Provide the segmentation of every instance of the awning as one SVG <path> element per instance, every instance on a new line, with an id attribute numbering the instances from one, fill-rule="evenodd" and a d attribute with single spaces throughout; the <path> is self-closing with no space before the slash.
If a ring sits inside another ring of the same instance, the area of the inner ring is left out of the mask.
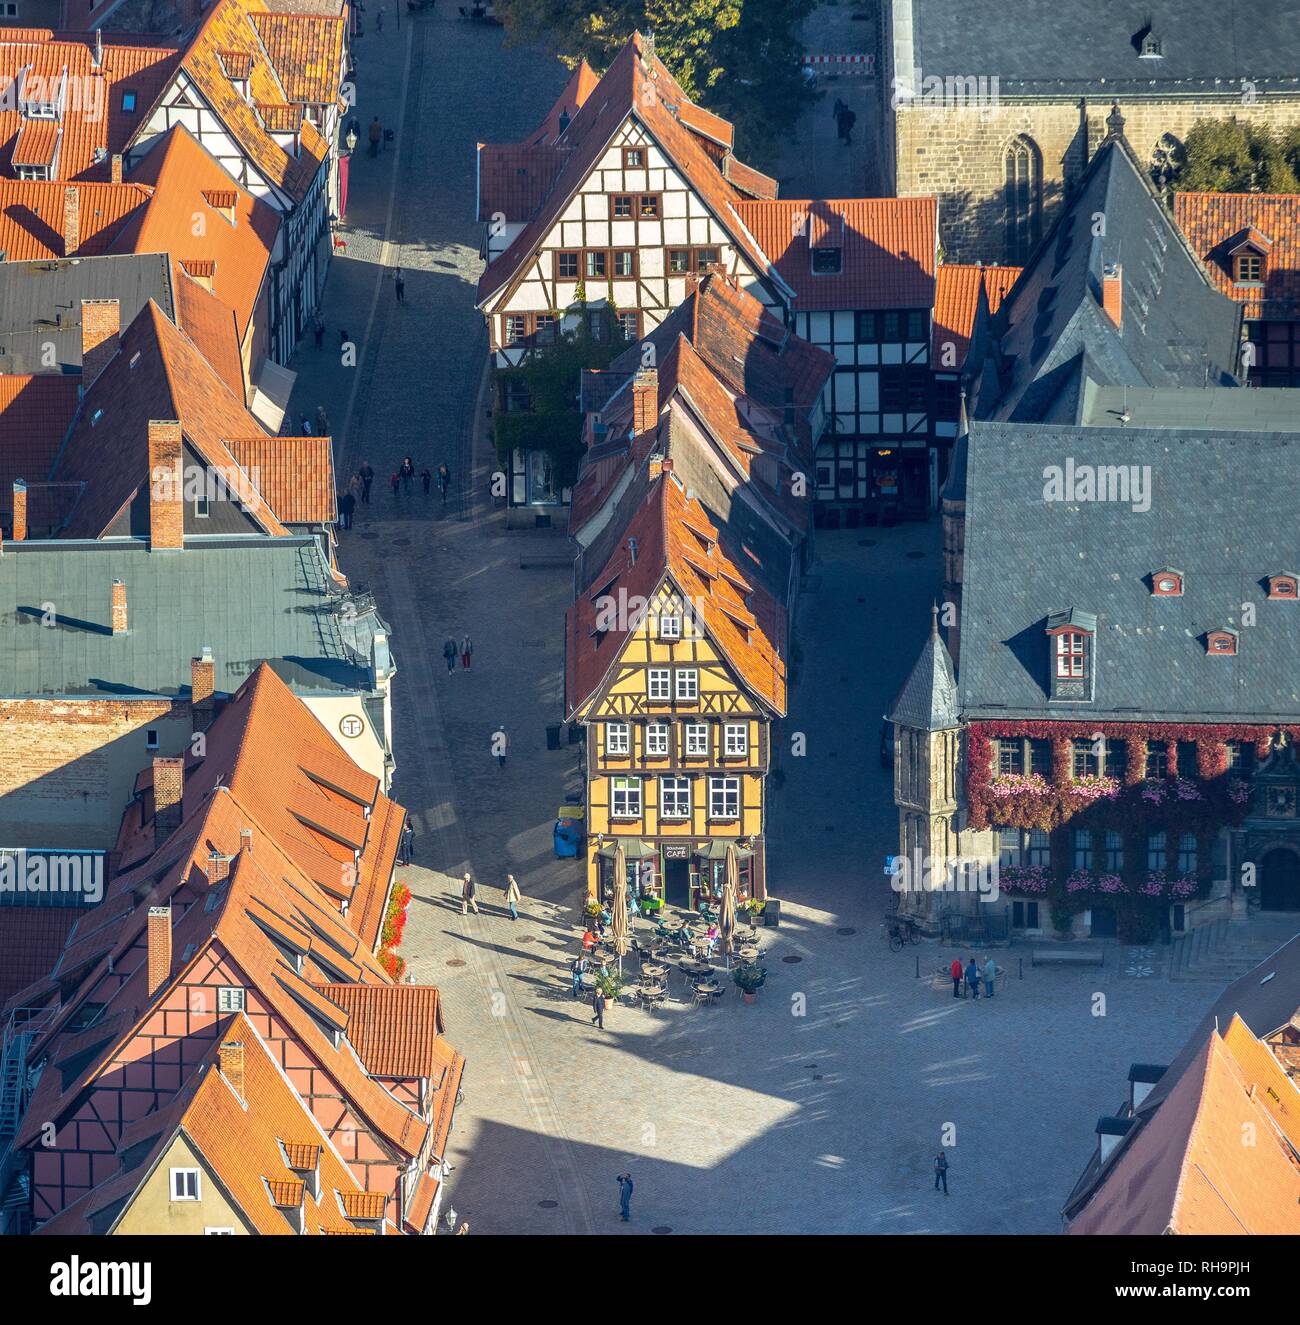
<path id="1" fill-rule="evenodd" d="M 712 839 L 705 848 L 696 853 L 703 859 L 712 860 L 725 860 L 729 847 L 734 849 L 738 860 L 748 859 L 754 854 L 752 849 L 741 846 L 737 843 L 724 840 Z"/>
<path id="2" fill-rule="evenodd" d="M 278 434 L 290 399 L 297 374 L 266 358 L 262 363 L 250 410 L 267 429 L 274 434 Z"/>
<path id="3" fill-rule="evenodd" d="M 605 843 L 599 848 L 597 853 L 600 858 L 613 859 L 619 846 L 623 848 L 626 860 L 632 860 L 658 856 L 658 851 L 656 847 L 639 839 L 619 839 Z"/>

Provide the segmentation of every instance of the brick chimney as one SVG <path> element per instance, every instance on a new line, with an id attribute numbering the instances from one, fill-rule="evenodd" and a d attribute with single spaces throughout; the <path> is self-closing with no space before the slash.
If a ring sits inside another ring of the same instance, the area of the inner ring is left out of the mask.
<path id="1" fill-rule="evenodd" d="M 116 153 L 111 156 L 110 168 L 111 172 L 111 182 L 114 184 L 121 184 L 123 180 L 123 159 L 121 153 Z"/>
<path id="2" fill-rule="evenodd" d="M 203 646 L 200 656 L 191 659 L 191 697 L 190 701 L 193 729 L 200 730 L 210 723 L 214 707 L 215 677 L 215 665 L 211 647 Z"/>
<path id="3" fill-rule="evenodd" d="M 633 380 L 633 429 L 635 434 L 640 434 L 655 428 L 658 417 L 658 382 L 657 369 L 647 368 L 637 372 Z"/>
<path id="4" fill-rule="evenodd" d="M 219 1062 L 221 1074 L 242 1103 L 245 1097 L 244 1090 L 244 1047 L 242 1041 L 228 1041 L 219 1047 Z"/>
<path id="5" fill-rule="evenodd" d="M 120 331 L 120 305 L 117 299 L 81 300 L 82 338 L 82 389 L 88 389 L 118 351 Z"/>
<path id="6" fill-rule="evenodd" d="M 151 998 L 170 977 L 172 962 L 172 914 L 170 905 L 149 907 L 147 923 L 147 966 L 148 994 Z"/>
<path id="7" fill-rule="evenodd" d="M 112 584 L 111 614 L 112 632 L 114 636 L 124 635 L 128 633 L 129 623 L 126 587 L 124 581 L 116 578 Z"/>
<path id="8" fill-rule="evenodd" d="M 79 190 L 74 186 L 70 185 L 64 188 L 63 231 L 64 257 L 71 257 L 75 255 L 80 246 L 79 207 Z"/>
<path id="9" fill-rule="evenodd" d="M 1117 329 L 1122 326 L 1122 265 L 1117 263 L 1107 263 L 1104 269 L 1103 278 L 1103 309 Z"/>
<path id="10" fill-rule="evenodd" d="M 26 539 L 28 526 L 27 513 L 27 487 L 25 481 L 21 479 L 15 479 L 13 486 L 13 503 L 12 536 L 15 541 L 22 541 Z"/>
<path id="11" fill-rule="evenodd" d="M 230 858 L 214 849 L 210 853 L 207 874 L 209 885 L 213 886 L 229 878 Z"/>
<path id="12" fill-rule="evenodd" d="M 160 845 L 179 827 L 182 817 L 182 806 L 184 771 L 184 758 L 179 756 L 154 756 L 152 763 L 155 818 L 154 822 L 155 844 Z"/>
<path id="13" fill-rule="evenodd" d="M 152 420 L 148 422 L 150 551 L 183 549 L 183 485 L 181 427 L 179 421 Z"/>

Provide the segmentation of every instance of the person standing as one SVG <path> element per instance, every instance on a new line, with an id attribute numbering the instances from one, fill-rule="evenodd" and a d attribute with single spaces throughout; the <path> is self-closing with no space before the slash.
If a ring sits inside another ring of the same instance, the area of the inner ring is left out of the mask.
<path id="1" fill-rule="evenodd" d="M 358 472 L 360 478 L 362 482 L 362 491 L 361 498 L 362 504 L 369 504 L 371 489 L 374 477 L 374 471 L 367 460 L 364 460 Z"/>
<path id="2" fill-rule="evenodd" d="M 355 473 L 349 481 L 348 490 L 353 499 L 354 508 L 362 499 L 364 488 L 364 484 L 360 473 Z"/>
<path id="3" fill-rule="evenodd" d="M 950 968 L 950 975 L 953 982 L 953 994 L 954 998 L 960 998 L 962 990 L 963 968 L 959 958 L 954 958 Z"/>
<path id="4" fill-rule="evenodd" d="M 476 886 L 470 873 L 466 872 L 463 876 L 462 885 L 462 915 L 467 915 L 469 908 L 473 909 L 475 915 L 480 914 L 476 901 Z"/>
<path id="5" fill-rule="evenodd" d="M 621 1217 L 624 1222 L 630 1221 L 630 1204 L 634 1188 L 634 1184 L 630 1172 L 618 1175 L 618 1182 L 620 1198 L 620 1211 Z"/>
<path id="6" fill-rule="evenodd" d="M 496 734 L 497 748 L 497 756 L 499 767 L 504 768 L 509 746 L 509 736 L 503 725 L 498 730 Z"/>
<path id="7" fill-rule="evenodd" d="M 935 1182 L 934 1189 L 939 1190 L 941 1186 L 946 1197 L 948 1195 L 947 1174 L 949 1165 L 944 1151 L 941 1149 L 935 1158 L 934 1163 Z"/>
<path id="8" fill-rule="evenodd" d="M 998 968 L 990 954 L 987 959 L 983 970 L 986 997 L 993 997 Z"/>
<path id="9" fill-rule="evenodd" d="M 513 874 L 507 874 L 507 887 L 505 891 L 505 899 L 510 912 L 512 921 L 518 921 L 518 906 L 521 895 L 517 880 Z"/>
<path id="10" fill-rule="evenodd" d="M 329 426 L 329 422 L 327 413 L 323 405 L 318 405 L 315 417 L 315 423 L 317 435 L 324 436 L 328 436 L 330 431 Z"/>
<path id="11" fill-rule="evenodd" d="M 370 156 L 375 159 L 379 152 L 383 133 L 381 121 L 376 114 L 371 121 L 368 132 L 370 151 Z"/>
<path id="12" fill-rule="evenodd" d="M 403 459 L 398 472 L 401 479 L 403 492 L 407 494 L 411 492 L 416 471 L 411 457 L 407 456 Z"/>
<path id="13" fill-rule="evenodd" d="M 457 646 L 454 639 L 448 638 L 445 642 L 443 648 L 443 654 L 447 664 L 448 673 L 454 673 L 455 669 L 457 652 Z"/>
<path id="14" fill-rule="evenodd" d="M 979 969 L 973 956 L 969 960 L 965 974 L 967 983 L 971 990 L 974 999 L 978 1000 L 980 995 L 979 986 Z"/>
<path id="15" fill-rule="evenodd" d="M 421 470 L 420 475 L 423 491 L 426 499 L 430 496 L 432 480 L 432 473 L 427 466 Z"/>
<path id="16" fill-rule="evenodd" d="M 603 1017 L 606 1003 L 605 996 L 598 985 L 593 994 L 592 1003 L 593 1011 L 592 1024 L 603 1030 Z"/>
<path id="17" fill-rule="evenodd" d="M 404 292 L 405 282 L 402 270 L 400 266 L 396 268 L 394 278 L 396 299 L 399 304 L 404 302 Z"/>
<path id="18" fill-rule="evenodd" d="M 577 956 L 571 964 L 572 996 L 575 999 L 579 997 L 582 977 L 585 973 L 588 965 L 585 953 Z"/>
<path id="19" fill-rule="evenodd" d="M 441 462 L 438 467 L 437 472 L 437 481 L 443 503 L 445 504 L 448 490 L 451 480 L 451 475 L 448 467 L 445 462 Z"/>
<path id="20" fill-rule="evenodd" d="M 349 487 L 338 500 L 338 507 L 340 518 L 340 527 L 344 530 L 352 529 L 353 514 L 356 502 L 354 496 Z"/>
<path id="21" fill-rule="evenodd" d="M 398 498 L 401 481 L 400 471 L 394 471 L 390 477 L 390 486 L 394 499 Z"/>
<path id="22" fill-rule="evenodd" d="M 378 34 L 382 35 L 384 22 L 384 12 L 382 8 L 377 11 L 375 20 L 376 24 L 376 30 Z"/>
<path id="23" fill-rule="evenodd" d="M 325 330 L 325 324 L 318 314 L 313 319 L 313 333 L 315 341 L 315 347 L 318 351 L 322 349 Z"/>
<path id="24" fill-rule="evenodd" d="M 310 419 L 303 414 L 301 428 L 301 436 L 313 436 L 313 428 Z"/>
<path id="25" fill-rule="evenodd" d="M 462 666 L 465 670 L 469 670 L 471 666 L 472 656 L 472 642 L 467 633 L 463 638 L 460 646 Z"/>

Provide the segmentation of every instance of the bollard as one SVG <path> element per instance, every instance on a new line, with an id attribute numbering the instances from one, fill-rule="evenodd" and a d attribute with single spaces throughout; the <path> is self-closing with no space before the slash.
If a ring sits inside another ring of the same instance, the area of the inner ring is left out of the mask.
<path id="1" fill-rule="evenodd" d="M 1023 957 L 1018 958 L 1019 968 L 1019 978 L 1023 981 Z"/>
<path id="2" fill-rule="evenodd" d="M 919 978 L 919 955 L 915 958 L 916 964 L 915 978 Z"/>

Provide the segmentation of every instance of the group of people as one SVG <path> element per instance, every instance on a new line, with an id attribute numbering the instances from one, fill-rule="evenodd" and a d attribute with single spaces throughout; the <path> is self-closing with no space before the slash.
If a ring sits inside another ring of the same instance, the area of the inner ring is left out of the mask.
<path id="1" fill-rule="evenodd" d="M 426 466 L 417 473 L 413 459 L 408 455 L 390 477 L 390 487 L 395 498 L 412 492 L 415 478 L 420 477 L 425 497 L 429 497 L 435 482 L 445 505 L 452 479 L 448 465 L 442 461 L 434 472 Z M 353 527 L 355 513 L 358 505 L 369 505 L 375 472 L 368 462 L 364 459 L 359 469 L 353 474 L 338 500 L 340 527 L 345 530 Z M 317 426 L 323 434 L 328 428 L 328 419 L 322 406 L 317 412 Z M 303 418 L 304 435 L 311 435 L 312 431 L 310 420 Z"/>
<path id="2" fill-rule="evenodd" d="M 986 996 L 990 998 L 994 996 L 996 981 L 999 970 L 991 955 L 987 958 L 982 973 L 973 955 L 964 967 L 959 957 L 954 959 L 950 968 L 950 976 L 953 982 L 953 998 L 963 997 L 963 986 L 975 1000 L 980 997 L 981 979 L 984 985 Z"/>
<path id="3" fill-rule="evenodd" d="M 476 898 L 477 886 L 471 873 L 467 871 L 462 877 L 461 898 L 462 903 L 461 910 L 463 915 L 467 915 L 472 908 L 475 915 L 480 914 Z M 521 892 L 516 878 L 512 873 L 507 873 L 505 886 L 502 891 L 512 922 L 518 920 L 518 908 L 521 898 Z"/>
<path id="4" fill-rule="evenodd" d="M 471 668 L 473 648 L 471 639 L 467 633 L 458 645 L 454 637 L 450 637 L 445 640 L 442 652 L 447 664 L 448 673 L 455 672 L 458 656 L 463 669 L 467 670 Z"/>
<path id="5" fill-rule="evenodd" d="M 440 462 L 436 471 L 432 471 L 426 466 L 417 472 L 422 484 L 423 492 L 426 497 L 430 496 L 432 488 L 435 482 L 445 505 L 451 482 L 451 474 L 446 462 Z M 390 478 L 390 485 L 394 496 L 411 493 L 417 473 L 413 459 L 407 455 Z"/>

